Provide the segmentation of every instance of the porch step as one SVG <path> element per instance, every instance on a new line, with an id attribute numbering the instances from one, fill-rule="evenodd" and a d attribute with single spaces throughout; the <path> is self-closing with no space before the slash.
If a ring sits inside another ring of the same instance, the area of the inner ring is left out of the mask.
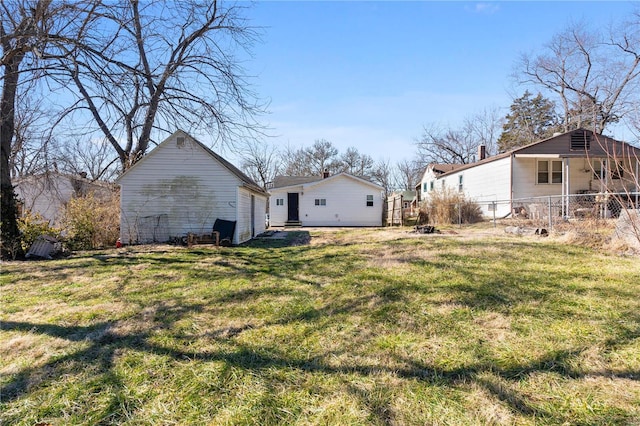
<path id="1" fill-rule="evenodd" d="M 302 227 L 302 223 L 299 221 L 293 221 L 289 220 L 285 222 L 284 227 L 287 228 L 293 228 Z"/>

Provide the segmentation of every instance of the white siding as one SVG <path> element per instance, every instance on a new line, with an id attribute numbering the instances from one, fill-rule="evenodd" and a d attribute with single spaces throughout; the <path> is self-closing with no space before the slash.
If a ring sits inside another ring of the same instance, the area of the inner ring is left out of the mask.
<path id="1" fill-rule="evenodd" d="M 435 190 L 441 190 L 444 182 L 444 186 L 452 190 L 457 192 L 459 188 L 459 180 L 462 175 L 462 188 L 465 196 L 479 204 L 484 215 L 489 216 L 493 216 L 493 211 L 490 210 L 491 201 L 501 201 L 510 200 L 511 196 L 511 158 L 507 157 L 449 174 L 439 179 L 435 185 Z M 501 216 L 510 213 L 510 205 L 502 203 L 497 206 L 496 215 Z"/>
<path id="2" fill-rule="evenodd" d="M 346 175 L 336 175 L 324 180 L 301 186 L 271 190 L 270 205 L 270 216 L 272 226 L 283 226 L 288 217 L 287 193 L 299 193 L 299 219 L 303 226 L 381 226 L 383 201 L 382 196 L 382 189 L 376 185 L 364 182 Z M 367 195 L 373 195 L 373 206 L 367 206 Z M 326 200 L 326 205 L 315 205 L 316 198 Z M 283 205 L 278 206 L 276 199 L 284 199 Z"/>
<path id="3" fill-rule="evenodd" d="M 288 219 L 288 206 L 287 193 L 300 193 L 304 191 L 300 185 L 295 187 L 290 187 L 283 189 L 274 188 L 270 190 L 269 205 L 270 225 L 273 227 L 282 227 Z M 281 205 L 277 205 L 277 200 L 282 199 L 284 203 Z"/>
<path id="4" fill-rule="evenodd" d="M 261 233 L 265 231 L 266 197 L 258 195 L 244 188 L 238 188 L 238 204 L 237 233 L 236 231 L 237 241 L 234 243 L 242 243 Z M 252 222 L 252 208 L 251 197 L 254 196 L 253 215 L 253 225 Z"/>
<path id="5" fill-rule="evenodd" d="M 121 239 L 123 243 L 136 242 L 152 242 L 148 236 L 142 241 L 137 241 L 140 230 L 135 225 L 146 218 L 166 215 L 166 230 L 162 229 L 157 232 L 161 239 L 168 237 L 181 237 L 189 232 L 209 234 L 216 218 L 236 221 L 237 189 L 241 182 L 238 178 L 195 143 L 185 136 L 184 146 L 178 146 L 174 137 L 161 144 L 139 163 L 120 179 L 121 191 Z"/>

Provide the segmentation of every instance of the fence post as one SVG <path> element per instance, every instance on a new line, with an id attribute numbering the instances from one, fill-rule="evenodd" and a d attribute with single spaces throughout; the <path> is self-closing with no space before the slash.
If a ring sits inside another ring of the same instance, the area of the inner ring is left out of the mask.
<path id="1" fill-rule="evenodd" d="M 550 195 L 548 198 L 548 218 L 549 230 L 550 232 L 553 228 L 552 211 L 552 198 Z"/>
<path id="2" fill-rule="evenodd" d="M 493 221 L 494 227 L 495 229 L 497 225 L 496 220 L 496 210 L 497 206 L 496 205 L 496 201 L 492 201 L 493 211 Z"/>
<path id="3" fill-rule="evenodd" d="M 460 204 L 456 204 L 456 206 L 458 210 L 458 221 L 459 227 L 462 227 L 462 217 L 461 206 Z"/>

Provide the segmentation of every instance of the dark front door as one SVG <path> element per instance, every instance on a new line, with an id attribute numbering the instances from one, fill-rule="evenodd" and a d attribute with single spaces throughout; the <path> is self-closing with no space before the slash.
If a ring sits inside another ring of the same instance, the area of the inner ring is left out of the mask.
<path id="1" fill-rule="evenodd" d="M 287 193 L 288 211 L 288 221 L 299 221 L 299 193 Z"/>

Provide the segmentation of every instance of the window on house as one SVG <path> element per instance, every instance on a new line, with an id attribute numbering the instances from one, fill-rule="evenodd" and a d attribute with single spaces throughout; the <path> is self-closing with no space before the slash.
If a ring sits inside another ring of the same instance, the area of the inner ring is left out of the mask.
<path id="1" fill-rule="evenodd" d="M 276 205 L 279 206 L 284 206 L 284 200 L 283 198 L 279 198 L 277 199 L 276 200 Z"/>
<path id="2" fill-rule="evenodd" d="M 427 183 L 425 183 L 427 182 L 423 183 L 423 192 L 426 192 L 427 190 Z"/>
<path id="3" fill-rule="evenodd" d="M 315 199 L 315 206 L 326 206 L 326 199 Z"/>
<path id="4" fill-rule="evenodd" d="M 539 160 L 537 163 L 537 178 L 536 183 L 539 184 L 562 184 L 562 174 L 563 164 L 561 160 Z"/>
<path id="5" fill-rule="evenodd" d="M 445 181 L 443 180 L 442 179 L 441 184 L 442 189 L 446 188 L 445 187 Z"/>
<path id="6" fill-rule="evenodd" d="M 366 198 L 366 206 L 370 207 L 374 206 L 374 196 L 372 195 L 367 195 Z"/>
<path id="7" fill-rule="evenodd" d="M 433 180 L 431 181 L 430 182 L 429 190 L 432 191 L 434 190 L 434 186 L 435 182 Z"/>
<path id="8" fill-rule="evenodd" d="M 403 202 L 403 207 L 404 209 L 408 209 L 409 207 L 409 202 L 405 202 L 407 201 Z"/>
<path id="9" fill-rule="evenodd" d="M 463 175 L 459 175 L 458 180 L 458 190 L 459 192 L 463 192 Z"/>

